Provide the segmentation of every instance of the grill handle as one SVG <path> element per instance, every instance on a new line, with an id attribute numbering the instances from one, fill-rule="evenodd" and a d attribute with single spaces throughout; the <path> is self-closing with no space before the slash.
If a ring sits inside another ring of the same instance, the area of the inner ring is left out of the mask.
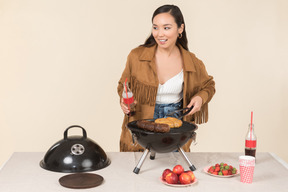
<path id="1" fill-rule="evenodd" d="M 64 135 L 64 140 L 67 140 L 68 139 L 67 134 L 68 136 L 68 130 L 72 128 L 81 128 L 83 133 L 83 139 L 86 139 L 87 138 L 87 134 L 85 129 L 82 127 L 78 125 L 74 125 L 70 126 L 65 130 Z"/>

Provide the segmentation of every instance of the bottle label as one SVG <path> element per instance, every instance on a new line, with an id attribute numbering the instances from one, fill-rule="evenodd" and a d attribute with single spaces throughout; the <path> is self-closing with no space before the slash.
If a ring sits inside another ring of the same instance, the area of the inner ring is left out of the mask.
<path id="1" fill-rule="evenodd" d="M 133 96 L 129 98 L 123 98 L 123 100 L 125 104 L 132 104 L 134 101 L 134 97 Z"/>
<path id="2" fill-rule="evenodd" d="M 245 147 L 250 148 L 256 148 L 256 140 L 245 140 Z"/>

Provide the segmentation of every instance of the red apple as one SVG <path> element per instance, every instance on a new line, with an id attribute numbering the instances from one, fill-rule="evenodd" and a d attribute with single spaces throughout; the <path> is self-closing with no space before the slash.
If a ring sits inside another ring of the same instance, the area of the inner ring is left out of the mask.
<path id="1" fill-rule="evenodd" d="M 191 182 L 191 176 L 187 173 L 184 172 L 180 174 L 179 179 L 180 183 L 183 184 L 190 184 Z"/>
<path id="2" fill-rule="evenodd" d="M 167 174 L 173 172 L 169 169 L 165 169 L 162 174 L 162 178 L 164 181 Z"/>
<path id="3" fill-rule="evenodd" d="M 184 168 L 180 165 L 176 165 L 175 167 L 174 165 L 173 172 L 178 175 L 179 175 L 184 172 Z"/>
<path id="4" fill-rule="evenodd" d="M 195 177 L 194 173 L 190 170 L 184 172 L 188 174 L 189 174 L 191 178 L 191 182 L 194 182 L 195 178 Z"/>
<path id="5" fill-rule="evenodd" d="M 178 175 L 172 172 L 171 172 L 167 174 L 165 178 L 165 181 L 170 184 L 177 184 L 178 182 Z"/>

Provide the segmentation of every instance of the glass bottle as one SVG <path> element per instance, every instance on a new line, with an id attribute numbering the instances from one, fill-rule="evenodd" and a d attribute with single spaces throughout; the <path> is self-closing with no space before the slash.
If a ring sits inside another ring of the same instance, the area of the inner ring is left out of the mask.
<path id="1" fill-rule="evenodd" d="M 256 157 L 256 147 L 257 139 L 256 135 L 254 131 L 254 125 L 253 123 L 251 128 L 251 124 L 249 124 L 248 130 L 245 140 L 245 155 L 247 155 L 251 156 Z"/>
<path id="2" fill-rule="evenodd" d="M 123 91 L 122 95 L 124 104 L 127 106 L 130 111 L 130 112 L 126 115 L 131 116 L 135 115 L 136 111 L 135 108 L 136 110 L 136 104 L 134 100 L 133 94 L 128 85 L 128 82 L 126 82 L 126 87 L 125 85 L 125 81 L 123 84 Z"/>

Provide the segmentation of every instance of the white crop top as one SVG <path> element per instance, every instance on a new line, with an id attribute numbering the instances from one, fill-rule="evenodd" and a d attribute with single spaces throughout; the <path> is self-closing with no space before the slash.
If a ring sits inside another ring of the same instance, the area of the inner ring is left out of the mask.
<path id="1" fill-rule="evenodd" d="M 184 83 L 183 76 L 183 68 L 178 74 L 166 81 L 163 85 L 159 84 L 156 99 L 156 104 L 163 104 L 176 103 L 182 100 L 183 96 L 183 81 Z"/>

